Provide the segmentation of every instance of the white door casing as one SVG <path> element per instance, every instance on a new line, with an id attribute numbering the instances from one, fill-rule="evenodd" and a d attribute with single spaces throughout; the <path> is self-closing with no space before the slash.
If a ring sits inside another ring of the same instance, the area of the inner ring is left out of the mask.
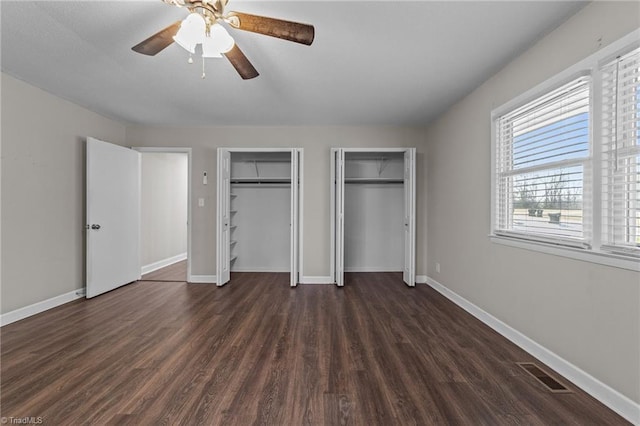
<path id="1" fill-rule="evenodd" d="M 87 138 L 86 153 L 86 297 L 90 298 L 140 279 L 140 202 L 141 180 L 141 165 L 140 154 L 132 149 L 105 142 L 92 138 Z"/>

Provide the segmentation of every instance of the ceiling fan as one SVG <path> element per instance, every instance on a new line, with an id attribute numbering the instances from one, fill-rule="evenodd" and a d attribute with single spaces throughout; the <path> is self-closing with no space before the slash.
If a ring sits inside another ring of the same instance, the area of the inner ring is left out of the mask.
<path id="1" fill-rule="evenodd" d="M 190 12 L 186 19 L 174 23 L 156 33 L 132 48 L 135 52 L 152 56 L 157 54 L 175 41 L 193 55 L 197 44 L 202 44 L 202 58 L 225 56 L 243 79 L 250 79 L 259 76 L 258 72 L 219 22 L 224 22 L 233 28 L 270 36 L 307 45 L 311 45 L 314 39 L 315 31 L 312 25 L 237 12 L 224 10 L 229 0 L 161 0 L 165 3 L 176 6 L 187 8 Z"/>

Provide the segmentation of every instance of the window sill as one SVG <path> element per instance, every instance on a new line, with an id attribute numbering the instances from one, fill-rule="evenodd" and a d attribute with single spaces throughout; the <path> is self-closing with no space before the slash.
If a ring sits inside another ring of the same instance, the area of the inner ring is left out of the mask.
<path id="1" fill-rule="evenodd" d="M 582 261 L 614 267 L 640 272 L 640 259 L 628 256 L 593 250 L 582 249 L 567 247 L 562 247 L 557 245 L 523 240 L 513 237 L 500 236 L 491 234 L 489 236 L 492 242 L 503 245 L 550 254 Z"/>

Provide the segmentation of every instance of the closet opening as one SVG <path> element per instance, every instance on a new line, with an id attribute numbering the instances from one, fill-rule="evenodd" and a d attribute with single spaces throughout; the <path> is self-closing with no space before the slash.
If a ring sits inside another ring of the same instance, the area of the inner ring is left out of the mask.
<path id="1" fill-rule="evenodd" d="M 232 272 L 289 272 L 291 287 L 298 284 L 299 245 L 300 165 L 301 149 L 226 149 L 220 148 L 218 152 L 217 285 L 223 285 L 232 280 Z"/>
<path id="2" fill-rule="evenodd" d="M 332 152 L 332 275 L 338 287 L 344 285 L 344 272 L 402 272 L 403 280 L 410 286 L 415 286 L 415 148 L 360 149 L 334 148 Z"/>

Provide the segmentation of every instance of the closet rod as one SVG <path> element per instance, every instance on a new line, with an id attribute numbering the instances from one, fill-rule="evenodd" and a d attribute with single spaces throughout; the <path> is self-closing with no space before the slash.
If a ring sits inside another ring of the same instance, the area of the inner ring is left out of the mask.
<path id="1" fill-rule="evenodd" d="M 400 184 L 404 183 L 404 179 L 380 178 L 345 178 L 345 183 L 350 184 L 367 184 L 371 183 L 382 184 Z"/>
<path id="2" fill-rule="evenodd" d="M 290 163 L 292 159 L 288 158 L 284 158 L 280 159 L 246 159 L 241 161 L 245 162 L 249 162 L 268 163 L 272 163 L 270 162 L 277 163 Z"/>

